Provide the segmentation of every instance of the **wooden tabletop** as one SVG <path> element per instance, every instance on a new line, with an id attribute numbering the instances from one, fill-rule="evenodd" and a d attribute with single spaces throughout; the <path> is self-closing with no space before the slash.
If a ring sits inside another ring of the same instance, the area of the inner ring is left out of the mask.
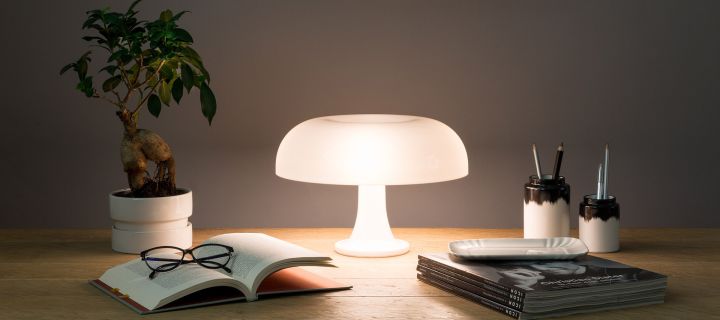
<path id="1" fill-rule="evenodd" d="M 333 252 L 333 242 L 349 236 L 351 229 L 207 229 L 194 231 L 195 244 L 217 234 L 236 232 L 262 232 L 332 256 L 338 268 L 312 268 L 314 272 L 354 285 L 353 290 L 265 299 L 250 303 L 237 303 L 143 316 L 150 319 L 450 319 L 509 319 L 499 313 L 417 281 L 415 269 L 418 253 L 446 251 L 448 241 L 472 238 L 521 237 L 520 229 L 506 230 L 436 228 L 432 229 L 393 229 L 396 237 L 410 241 L 411 251 L 405 255 L 389 258 L 355 258 L 342 256 Z M 132 311 L 88 284 L 87 280 L 98 278 L 107 268 L 136 258 L 132 255 L 116 253 L 110 250 L 110 230 L 0 230 L 0 319 L 118 319 L 141 318 Z M 670 276 L 666 302 L 659 305 L 568 317 L 565 319 L 720 319 L 720 229 L 623 229 L 621 235 L 621 252 L 596 255 Z"/>

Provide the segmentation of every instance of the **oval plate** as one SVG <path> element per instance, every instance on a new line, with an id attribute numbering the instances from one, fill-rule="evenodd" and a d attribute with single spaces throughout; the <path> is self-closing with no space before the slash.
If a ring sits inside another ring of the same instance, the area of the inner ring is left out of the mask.
<path id="1" fill-rule="evenodd" d="M 557 237 L 553 238 L 530 239 L 514 238 L 501 238 L 473 239 L 454 241 L 449 243 L 449 251 L 453 254 L 464 259 L 483 260 L 545 260 L 549 259 L 562 260 L 569 260 L 587 254 L 588 250 L 586 246 L 580 239 L 569 237 Z"/>

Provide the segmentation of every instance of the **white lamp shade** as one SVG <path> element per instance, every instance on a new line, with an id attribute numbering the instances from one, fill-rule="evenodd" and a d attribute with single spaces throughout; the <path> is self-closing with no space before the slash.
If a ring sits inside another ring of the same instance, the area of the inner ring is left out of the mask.
<path id="1" fill-rule="evenodd" d="M 439 182 L 461 178 L 468 174 L 468 163 L 466 150 L 460 138 L 451 128 L 439 121 L 419 116 L 371 114 L 329 116 L 311 119 L 301 123 L 288 132 L 280 144 L 276 159 L 276 175 L 287 179 L 305 182 L 345 185 L 400 185 Z"/>

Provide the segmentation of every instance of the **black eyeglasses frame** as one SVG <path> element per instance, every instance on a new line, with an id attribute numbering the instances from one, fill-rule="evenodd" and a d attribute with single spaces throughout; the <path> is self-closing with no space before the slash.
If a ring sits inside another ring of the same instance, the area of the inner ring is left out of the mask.
<path id="1" fill-rule="evenodd" d="M 221 244 L 204 244 L 188 249 L 184 249 L 173 246 L 160 246 L 148 249 L 140 252 L 140 257 L 152 271 L 148 278 L 154 279 L 157 272 L 166 272 L 171 271 L 184 264 L 195 263 L 203 267 L 210 269 L 222 269 L 229 273 L 233 273 L 231 269 L 227 267 L 231 257 L 234 252 L 233 248 L 229 246 Z M 229 252 L 206 257 L 197 258 L 194 253 L 194 250 L 209 246 L 217 246 L 225 248 Z M 148 257 L 147 254 L 151 251 L 160 249 L 174 249 L 183 254 L 176 259 Z M 158 267 L 153 267 L 149 261 L 155 261 L 168 262 L 167 264 L 163 264 Z M 210 260 L 228 256 L 229 257 L 223 264 Z M 189 253 L 193 260 L 185 260 L 184 257 Z"/>

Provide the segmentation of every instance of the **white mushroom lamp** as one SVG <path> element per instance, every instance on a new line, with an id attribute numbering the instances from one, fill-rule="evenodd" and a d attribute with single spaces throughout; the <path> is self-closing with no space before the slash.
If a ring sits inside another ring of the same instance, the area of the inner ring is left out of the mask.
<path id="1" fill-rule="evenodd" d="M 335 243 L 335 251 L 344 255 L 363 257 L 381 257 L 399 255 L 408 251 L 410 245 L 405 241 L 394 238 L 387 217 L 385 195 L 385 186 L 429 183 L 446 181 L 460 178 L 468 175 L 468 163 L 466 150 L 460 138 L 451 128 L 439 121 L 419 116 L 375 114 L 329 116 L 311 119 L 301 123 L 289 131 L 280 144 L 276 159 L 276 174 L 285 179 L 314 183 L 358 186 L 358 206 L 355 224 L 350 238 Z"/>

